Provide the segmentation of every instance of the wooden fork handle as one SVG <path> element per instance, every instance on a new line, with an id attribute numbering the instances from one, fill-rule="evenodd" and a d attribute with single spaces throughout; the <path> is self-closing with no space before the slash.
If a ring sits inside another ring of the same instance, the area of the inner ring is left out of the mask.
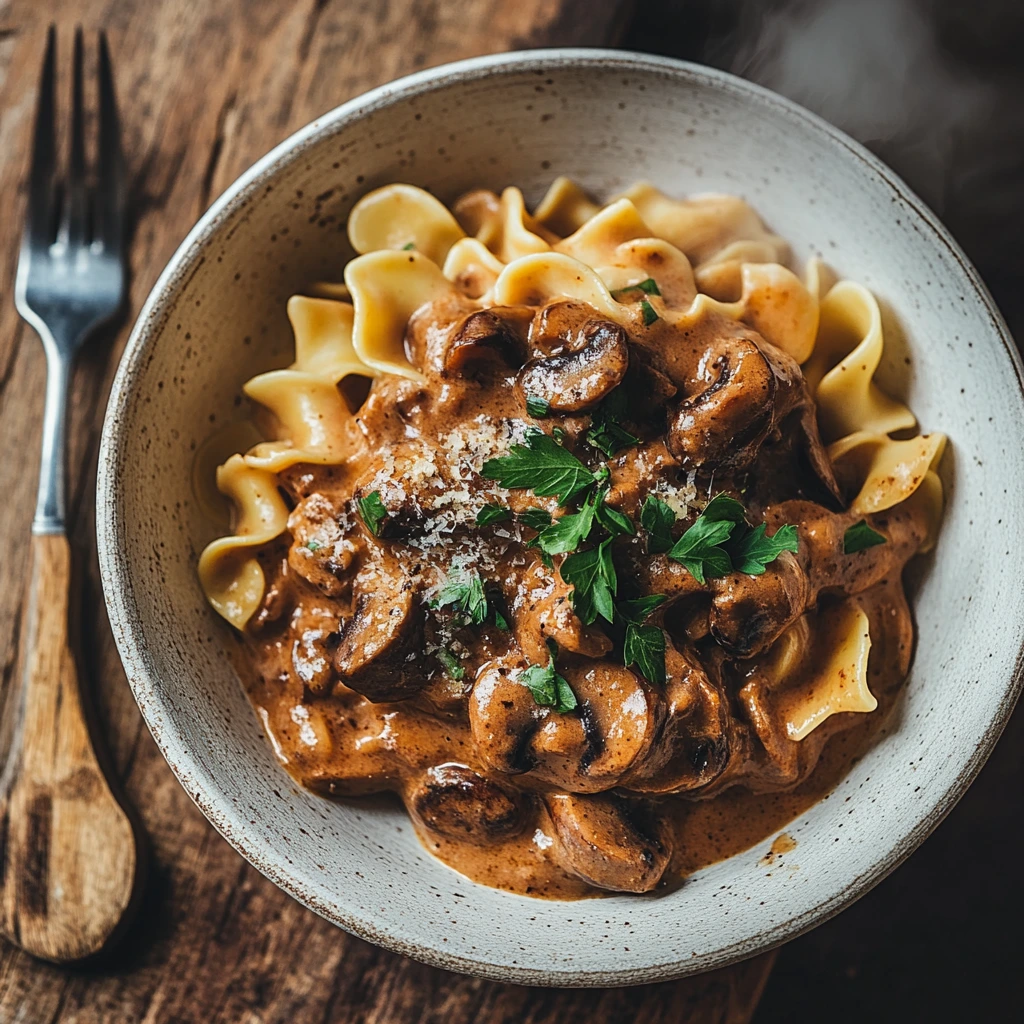
<path id="1" fill-rule="evenodd" d="M 137 859 L 135 835 L 130 821 L 112 793 L 96 757 L 85 718 L 75 658 L 70 643 L 68 622 L 71 551 L 63 533 L 32 536 L 30 577 L 22 636 L 22 680 L 17 722 L 0 783 L 0 878 L 2 906 L 0 924 L 11 939 L 35 956 L 58 963 L 79 960 L 102 950 L 124 921 L 135 889 Z"/>

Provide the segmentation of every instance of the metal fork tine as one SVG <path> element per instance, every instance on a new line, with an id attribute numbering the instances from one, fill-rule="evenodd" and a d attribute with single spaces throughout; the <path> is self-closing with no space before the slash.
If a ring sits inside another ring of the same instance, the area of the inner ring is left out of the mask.
<path id="1" fill-rule="evenodd" d="M 66 235 L 69 245 L 73 247 L 87 242 L 88 226 L 88 215 L 86 181 L 84 128 L 83 66 L 84 52 L 83 33 L 80 25 L 76 30 L 74 38 L 71 137 L 65 221 L 62 233 Z"/>
<path id="2" fill-rule="evenodd" d="M 99 140 L 98 155 L 99 179 L 96 195 L 96 226 L 95 235 L 109 249 L 118 249 L 122 241 L 125 198 L 123 158 L 120 143 L 119 123 L 111 64 L 105 32 L 99 31 Z"/>
<path id="3" fill-rule="evenodd" d="M 46 243 L 50 240 L 54 220 L 53 201 L 53 181 L 56 162 L 55 115 L 56 27 L 52 23 L 48 32 L 46 52 L 41 73 L 34 133 L 32 160 L 29 181 L 27 214 L 25 232 L 25 238 Z"/>

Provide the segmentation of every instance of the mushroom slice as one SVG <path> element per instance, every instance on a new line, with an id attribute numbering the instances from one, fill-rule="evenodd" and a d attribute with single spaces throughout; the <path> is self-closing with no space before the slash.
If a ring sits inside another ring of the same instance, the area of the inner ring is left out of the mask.
<path id="1" fill-rule="evenodd" d="M 710 631 L 715 640 L 734 657 L 747 658 L 766 650 L 804 611 L 810 602 L 811 592 L 807 573 L 792 552 L 783 552 L 759 577 L 737 572 L 712 580 L 710 584 L 713 594 L 709 619 Z"/>
<path id="2" fill-rule="evenodd" d="M 750 334 L 729 334 L 708 345 L 698 364 L 698 384 L 704 387 L 680 402 L 670 417 L 667 436 L 668 449 L 687 466 L 714 465 L 738 469 L 750 466 L 767 435 L 797 403 L 800 397 L 799 370 L 795 363 L 783 353 L 761 344 Z"/>
<path id="3" fill-rule="evenodd" d="M 599 792 L 613 788 L 648 749 L 660 723 L 657 701 L 636 675 L 619 664 L 579 661 L 578 665 L 558 666 L 578 698 L 577 710 L 562 714 L 536 704 L 531 692 L 519 679 L 522 668 L 494 662 L 484 668 L 478 676 L 469 700 L 470 727 L 479 754 L 489 768 L 509 774 L 529 773 L 533 778 L 571 792 Z"/>
<path id="4" fill-rule="evenodd" d="M 427 830 L 449 838 L 479 845 L 496 844 L 521 832 L 527 822 L 521 797 L 463 764 L 448 763 L 427 769 L 406 789 L 405 800 L 409 812 Z"/>
<path id="5" fill-rule="evenodd" d="M 524 402 L 528 396 L 544 399 L 553 411 L 559 413 L 578 413 L 594 407 L 622 382 L 629 366 L 629 348 L 626 334 L 622 327 L 607 320 L 592 319 L 585 323 L 580 333 L 582 343 L 579 347 L 545 358 L 536 358 L 527 363 L 520 372 L 516 385 L 520 400 Z"/>
<path id="6" fill-rule="evenodd" d="M 527 356 L 525 340 L 516 329 L 517 325 L 501 315 L 505 307 L 493 307 L 471 313 L 454 325 L 443 358 L 443 375 L 447 377 L 469 377 L 490 376 L 517 371 L 523 364 Z"/>
<path id="7" fill-rule="evenodd" d="M 638 893 L 650 891 L 656 887 L 667 867 L 672 853 L 672 843 L 668 828 L 653 819 L 648 809 L 611 795 L 583 796 L 572 794 L 553 794 L 544 797 L 561 849 L 563 867 L 599 888 L 614 891 Z"/>
<path id="8" fill-rule="evenodd" d="M 646 757 L 623 781 L 623 787 L 636 792 L 665 794 L 696 790 L 712 783 L 727 768 L 730 752 L 730 716 L 727 698 L 722 690 L 701 666 L 694 654 L 681 652 L 670 642 L 666 650 L 667 681 L 664 690 L 665 711 L 662 726 Z"/>
<path id="9" fill-rule="evenodd" d="M 545 664 L 549 655 L 547 640 L 554 639 L 560 650 L 595 658 L 603 657 L 611 650 L 612 642 L 598 629 L 585 626 L 573 610 L 571 598 L 572 588 L 565 583 L 559 574 L 545 581 L 545 586 L 527 590 L 515 600 L 512 610 L 516 640 L 525 657 L 532 663 Z"/>
<path id="10" fill-rule="evenodd" d="M 579 346 L 573 343 L 584 324 L 593 318 L 595 310 L 587 303 L 577 300 L 559 300 L 547 304 L 537 311 L 529 327 L 528 342 L 530 350 L 538 357 L 548 357 L 560 354 L 564 351 Z"/>
<path id="11" fill-rule="evenodd" d="M 403 700 L 416 694 L 425 685 L 419 653 L 422 647 L 422 610 L 415 601 L 415 589 L 412 580 L 380 571 L 356 597 L 354 615 L 343 625 L 341 641 L 334 652 L 334 667 L 344 684 L 376 703 Z"/>

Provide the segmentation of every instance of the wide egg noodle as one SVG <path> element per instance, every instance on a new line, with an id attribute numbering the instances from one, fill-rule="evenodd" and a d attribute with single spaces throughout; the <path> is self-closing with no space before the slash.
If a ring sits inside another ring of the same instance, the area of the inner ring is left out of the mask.
<path id="1" fill-rule="evenodd" d="M 803 618 L 778 640 L 765 673 L 772 682 L 772 704 L 789 740 L 799 742 L 833 715 L 848 712 L 869 713 L 877 708 L 877 700 L 868 687 L 867 674 L 871 642 L 868 617 L 855 599 L 847 599 Z M 813 625 L 807 621 L 814 617 Z"/>
<path id="2" fill-rule="evenodd" d="M 858 431 L 886 434 L 916 426 L 916 418 L 906 406 L 883 393 L 873 379 L 883 353 L 884 343 L 881 316 L 877 301 L 868 289 L 852 281 L 841 281 L 830 289 L 821 303 L 819 329 L 813 353 L 802 369 L 817 403 L 819 427 L 826 443 Z"/>
<path id="3" fill-rule="evenodd" d="M 200 553 L 198 575 L 203 590 L 214 609 L 236 628 L 242 629 L 258 607 L 263 597 L 265 583 L 263 571 L 253 552 L 281 534 L 287 527 L 288 510 L 278 491 L 274 473 L 247 465 L 240 455 L 234 455 L 217 470 L 217 488 L 229 498 L 235 509 L 236 526 L 233 534 L 213 541 Z"/>
<path id="4" fill-rule="evenodd" d="M 441 267 L 452 246 L 464 236 L 464 232 L 448 208 L 427 191 L 408 184 L 391 184 L 367 193 L 352 207 L 347 226 L 349 239 L 356 252 L 362 254 L 386 249 L 401 250 L 412 248 Z"/>
<path id="5" fill-rule="evenodd" d="M 560 176 L 552 182 L 543 198 L 534 211 L 535 220 L 556 235 L 564 237 L 572 234 L 598 213 L 601 208 L 577 183 L 565 176 Z"/>
<path id="6" fill-rule="evenodd" d="M 309 373 L 335 384 L 350 374 L 373 377 L 374 371 L 358 357 L 353 342 L 354 307 L 350 303 L 326 299 L 295 295 L 287 301 L 287 314 L 292 327 L 295 341 L 295 358 L 289 369 Z"/>
<path id="7" fill-rule="evenodd" d="M 452 246 L 448 253 L 443 266 L 443 275 L 470 298 L 479 299 L 483 305 L 489 304 L 490 292 L 505 266 L 482 242 L 475 238 L 462 238 Z"/>

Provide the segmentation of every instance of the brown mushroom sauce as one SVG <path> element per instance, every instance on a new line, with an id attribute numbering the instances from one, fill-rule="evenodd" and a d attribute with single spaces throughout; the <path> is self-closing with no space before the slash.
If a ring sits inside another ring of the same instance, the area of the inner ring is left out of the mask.
<path id="1" fill-rule="evenodd" d="M 257 661 L 249 692 L 280 759 L 297 781 L 331 798 L 394 790 L 404 801 L 424 845 L 442 860 L 481 883 L 535 896 L 562 898 L 649 890 L 757 843 L 828 792 L 882 720 L 908 668 L 913 634 L 900 571 L 922 542 L 926 526 L 901 507 L 868 518 L 889 543 L 844 557 L 842 535 L 852 521 L 817 434 L 813 407 L 797 363 L 748 328 L 714 314 L 686 333 L 632 337 L 578 301 L 480 311 L 454 298 L 422 308 L 410 321 L 405 347 L 427 381 L 379 377 L 352 421 L 351 455 L 341 466 L 295 466 L 280 478 L 292 510 L 288 533 L 260 553 L 268 584 L 264 604 L 245 630 Z M 598 625 L 585 627 L 573 612 L 570 589 L 529 544 L 536 532 L 513 522 L 477 527 L 474 516 L 486 501 L 556 511 L 555 500 L 502 489 L 477 473 L 484 459 L 504 454 L 530 423 L 526 395 L 545 397 L 552 414 L 535 425 L 565 430 L 565 445 L 594 469 L 606 461 L 612 473 L 608 502 L 636 521 L 649 493 L 689 510 L 675 525 L 676 537 L 692 522 L 711 490 L 741 496 L 753 523 L 798 525 L 800 552 L 782 554 L 761 577 L 737 573 L 700 585 L 679 563 L 646 552 L 642 532 L 615 541 L 614 563 L 632 593 L 668 595 L 651 620 L 667 630 L 667 683 L 659 689 L 611 658 L 612 643 Z M 877 713 L 833 715 L 799 744 L 787 739 L 762 670 L 772 643 L 803 614 L 842 595 L 857 595 L 871 622 L 870 687 L 880 703 Z M 458 558 L 472 563 L 506 613 L 509 632 L 490 624 L 462 629 L 429 602 Z M 627 429 L 642 441 L 608 459 L 583 441 L 594 407 L 616 387 L 627 391 Z M 539 705 L 516 675 L 529 664 L 546 663 L 549 638 L 559 645 L 559 669 L 578 696 L 578 708 L 564 715 Z M 356 500 L 378 489 L 388 515 L 377 539 L 357 515 Z M 452 678 L 435 654 L 442 645 L 457 656 L 462 678 Z"/>

